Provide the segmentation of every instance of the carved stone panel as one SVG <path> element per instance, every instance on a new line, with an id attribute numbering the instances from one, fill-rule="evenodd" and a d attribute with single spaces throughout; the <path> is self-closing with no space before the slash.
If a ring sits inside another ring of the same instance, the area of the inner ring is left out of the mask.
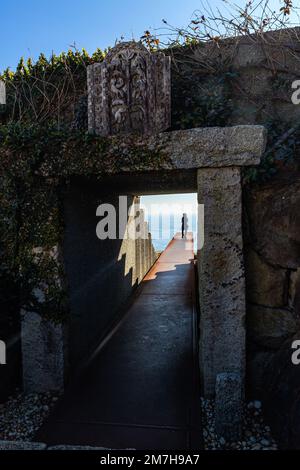
<path id="1" fill-rule="evenodd" d="M 89 132 L 104 136 L 120 134 L 142 134 L 151 135 L 162 131 L 170 127 L 170 110 L 171 106 L 170 79 L 170 58 L 160 53 L 151 54 L 142 44 L 133 42 L 119 44 L 109 52 L 103 62 L 88 66 L 88 102 Z"/>

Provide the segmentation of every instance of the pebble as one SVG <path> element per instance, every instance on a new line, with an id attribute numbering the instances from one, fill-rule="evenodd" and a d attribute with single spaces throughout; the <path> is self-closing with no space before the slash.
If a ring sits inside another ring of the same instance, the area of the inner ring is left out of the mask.
<path id="1" fill-rule="evenodd" d="M 204 448 L 207 450 L 277 450 L 277 445 L 271 435 L 270 428 L 264 421 L 262 415 L 262 403 L 257 400 L 245 404 L 244 409 L 244 416 L 242 430 L 242 440 L 235 442 L 228 442 L 222 437 L 217 436 L 214 431 L 214 411 L 215 407 L 214 400 L 205 399 L 201 396 L 201 402 L 203 421 L 203 430 Z M 0 440 L 13 440 L 28 441 L 33 440 L 36 433 L 55 405 L 59 398 L 58 394 L 49 393 L 39 394 L 24 394 L 17 391 L 15 395 L 10 397 L 6 403 L 0 405 Z"/>
<path id="2" fill-rule="evenodd" d="M 13 440 L 28 441 L 33 440 L 36 433 L 47 417 L 58 399 L 57 393 L 31 394 L 24 394 L 19 391 L 16 391 L 15 395 L 11 396 L 6 403 L 0 405 L 0 440 Z"/>
<path id="3" fill-rule="evenodd" d="M 256 445 L 252 446 L 252 450 L 261 450 L 261 448 L 260 444 L 254 444 Z"/>
<path id="4" fill-rule="evenodd" d="M 277 445 L 272 437 L 270 428 L 264 421 L 262 413 L 262 405 L 261 401 L 257 400 L 249 402 L 244 405 L 243 421 L 242 426 L 242 436 L 241 440 L 234 442 L 228 442 L 222 437 L 216 436 L 214 429 L 214 400 L 205 399 L 201 396 L 201 400 L 203 423 L 203 432 L 204 446 L 205 450 L 277 450 Z"/>

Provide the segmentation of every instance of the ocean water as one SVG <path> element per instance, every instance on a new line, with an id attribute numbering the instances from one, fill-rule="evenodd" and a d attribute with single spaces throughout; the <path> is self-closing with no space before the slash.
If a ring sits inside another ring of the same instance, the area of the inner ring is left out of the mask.
<path id="1" fill-rule="evenodd" d="M 151 216 L 146 217 L 149 226 L 149 230 L 151 233 L 153 245 L 156 251 L 160 252 L 164 250 L 170 241 L 176 233 L 181 232 L 181 216 L 173 216 L 169 217 L 163 215 L 159 215 Z M 197 218 L 196 214 L 192 214 L 189 218 L 188 223 L 188 231 L 193 232 L 195 244 L 197 239 Z"/>

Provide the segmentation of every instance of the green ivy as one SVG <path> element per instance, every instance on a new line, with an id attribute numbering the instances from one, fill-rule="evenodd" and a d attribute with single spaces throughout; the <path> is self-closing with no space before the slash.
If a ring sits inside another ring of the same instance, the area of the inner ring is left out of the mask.
<path id="1" fill-rule="evenodd" d="M 53 255 L 53 248 L 61 245 L 63 233 L 63 222 L 61 207 L 64 189 L 72 176 L 102 176 L 108 173 L 120 171 L 125 165 L 136 169 L 151 168 L 156 169 L 166 162 L 166 158 L 160 148 L 151 150 L 144 146 L 142 138 L 132 136 L 127 139 L 97 137 L 81 131 L 66 129 L 58 130 L 56 126 L 24 125 L 19 122 L 0 127 L 0 256 L 1 260 L 0 285 L 7 284 L 7 279 L 11 279 L 11 292 L 5 295 L 18 293 L 19 308 L 29 311 L 34 311 L 55 321 L 61 321 L 66 317 L 68 309 L 66 292 L 64 288 L 64 275 L 61 261 L 58 254 Z"/>
<path id="2" fill-rule="evenodd" d="M 266 151 L 262 157 L 260 165 L 256 167 L 246 168 L 243 173 L 243 180 L 244 184 L 265 182 L 269 180 L 281 170 L 294 164 L 295 160 L 295 155 L 297 154 L 300 147 L 300 129 L 296 130 L 291 135 L 278 145 L 275 144 L 280 140 L 287 130 L 286 128 L 286 124 L 282 122 L 274 120 L 270 120 L 264 124 L 267 130 L 267 140 Z"/>
<path id="3" fill-rule="evenodd" d="M 28 123 L 37 122 L 41 124 L 55 123 L 58 127 L 76 122 L 76 106 L 84 96 L 86 101 L 86 67 L 95 62 L 101 62 L 106 54 L 98 49 L 91 56 L 83 49 L 82 51 L 70 50 L 66 53 L 58 55 L 53 54 L 48 60 L 44 54 L 40 54 L 39 58 L 35 64 L 30 58 L 26 61 L 22 57 L 15 71 L 7 69 L 0 75 L 0 79 L 4 81 L 6 85 L 7 104 L 4 117 L 0 110 L 0 120 L 7 122 L 20 121 Z"/>

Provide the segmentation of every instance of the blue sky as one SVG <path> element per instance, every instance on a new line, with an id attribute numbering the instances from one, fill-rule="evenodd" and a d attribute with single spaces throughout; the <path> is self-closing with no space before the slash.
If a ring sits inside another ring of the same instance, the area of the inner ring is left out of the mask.
<path id="1" fill-rule="evenodd" d="M 41 51 L 48 57 L 52 52 L 59 53 L 66 50 L 75 42 L 77 48 L 85 48 L 91 53 L 98 47 L 103 48 L 112 45 L 123 36 L 126 39 L 139 39 L 146 29 L 161 28 L 163 19 L 176 26 L 184 26 L 188 24 L 194 12 L 200 5 L 200 0 L 153 0 L 149 1 L 141 0 L 34 0 L 17 1 L 11 0 L 0 0 L 1 27 L 0 32 L 0 71 L 8 67 L 14 69 L 21 56 L 37 59 Z M 160 203 L 165 204 L 195 204 L 195 195 L 175 195 L 171 197 L 161 196 L 143 198 L 143 203 L 147 205 Z"/>
<path id="2" fill-rule="evenodd" d="M 9 66 L 13 69 L 21 56 L 37 58 L 40 52 L 44 52 L 48 56 L 53 51 L 57 53 L 66 50 L 75 42 L 78 48 L 85 47 L 90 53 L 98 47 L 103 48 L 114 44 L 115 40 L 123 36 L 127 39 L 134 38 L 138 39 L 146 29 L 160 27 L 163 18 L 175 25 L 183 26 L 187 24 L 194 10 L 199 8 L 200 0 L 105 0 L 18 0 L 1 0 L 0 7 L 1 26 L 0 31 L 0 71 Z"/>
<path id="3" fill-rule="evenodd" d="M 171 24 L 179 27 L 186 26 L 189 22 L 195 10 L 203 10 L 201 4 L 209 5 L 213 8 L 218 7 L 225 9 L 224 0 L 60 0 L 0 0 L 0 17 L 1 21 L 0 36 L 0 71 L 10 66 L 13 70 L 21 56 L 37 58 L 40 52 L 44 52 L 48 57 L 52 52 L 59 53 L 66 50 L 75 42 L 78 48 L 85 48 L 92 53 L 97 47 L 104 48 L 112 45 L 123 36 L 127 39 L 138 39 L 146 29 L 158 28 L 162 26 L 162 19 L 166 19 Z M 244 5 L 247 0 L 231 0 L 233 4 Z M 278 4 L 281 0 L 269 0 L 273 4 Z"/>

